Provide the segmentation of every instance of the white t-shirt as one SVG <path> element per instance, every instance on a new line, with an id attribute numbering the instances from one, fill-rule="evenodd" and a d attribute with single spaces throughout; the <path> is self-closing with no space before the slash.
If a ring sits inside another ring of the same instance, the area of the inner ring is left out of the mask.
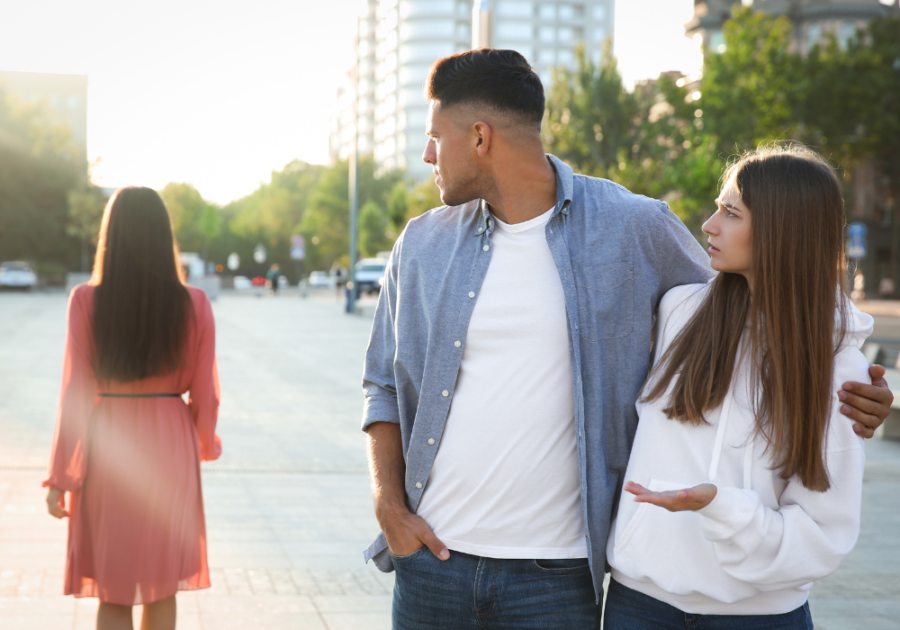
<path id="1" fill-rule="evenodd" d="M 418 511 L 448 549 L 486 557 L 514 559 L 587 558 L 577 453 L 573 386 L 563 288 L 544 232 L 553 209 L 529 221 L 509 226 L 494 218 L 496 226 L 491 238 L 492 257 L 470 321 L 455 392 L 441 441 Z"/>

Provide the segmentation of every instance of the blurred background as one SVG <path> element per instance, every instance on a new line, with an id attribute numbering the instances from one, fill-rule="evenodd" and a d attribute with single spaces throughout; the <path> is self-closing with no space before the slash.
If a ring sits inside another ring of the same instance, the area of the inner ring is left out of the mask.
<path id="1" fill-rule="evenodd" d="M 897 199 L 900 176 L 900 14 L 896 0 L 742 0 L 335 0 L 325 3 L 272 0 L 214 6 L 198 0 L 161 1 L 149 5 L 96 0 L 5 3 L 0 22 L 0 261 L 27 262 L 40 285 L 65 285 L 67 273 L 89 273 L 104 199 L 117 187 L 136 183 L 162 191 L 193 275 L 219 275 L 224 286 L 232 286 L 234 276 L 258 277 L 276 261 L 292 285 L 314 270 L 333 274 L 349 264 L 348 165 L 356 145 L 359 158 L 359 256 L 368 258 L 389 249 L 409 218 L 440 204 L 427 166 L 421 162 L 426 105 L 421 88 L 430 64 L 438 57 L 480 46 L 512 48 L 522 52 L 539 72 L 548 94 L 545 147 L 584 173 L 609 178 L 639 193 L 665 199 L 695 233 L 713 207 L 718 177 L 729 156 L 767 140 L 800 139 L 821 151 L 841 170 L 849 223 L 859 224 L 855 252 L 867 296 L 892 295 L 880 280 L 900 277 L 900 221 Z"/>

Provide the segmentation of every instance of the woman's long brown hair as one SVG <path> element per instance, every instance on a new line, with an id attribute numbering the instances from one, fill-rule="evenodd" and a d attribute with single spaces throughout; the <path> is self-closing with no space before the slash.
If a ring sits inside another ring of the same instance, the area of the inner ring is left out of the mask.
<path id="1" fill-rule="evenodd" d="M 810 490 L 825 491 L 830 485 L 824 458 L 824 442 L 831 411 L 834 356 L 844 337 L 845 307 L 842 290 L 845 286 L 843 230 L 844 222 L 841 186 L 831 167 L 817 154 L 799 145 L 768 147 L 745 155 L 725 172 L 723 183 L 734 181 L 741 199 L 750 211 L 753 291 L 742 275 L 722 272 L 714 279 L 707 298 L 658 363 L 644 401 L 663 397 L 673 379 L 677 380 L 664 412 L 669 418 L 696 425 L 705 423 L 704 413 L 721 406 L 731 384 L 740 344 L 747 322 L 749 326 L 744 343 L 751 365 L 750 379 L 757 384 L 756 423 L 782 479 L 796 477 Z"/>
<path id="2" fill-rule="evenodd" d="M 118 190 L 107 203 L 102 220 L 93 274 L 95 308 L 93 326 L 96 348 L 95 372 L 99 379 L 130 382 L 166 373 L 174 369 L 181 357 L 192 306 L 189 294 L 183 283 L 177 245 L 173 236 L 170 216 L 160 196 L 152 189 L 141 187 L 126 187 Z"/>

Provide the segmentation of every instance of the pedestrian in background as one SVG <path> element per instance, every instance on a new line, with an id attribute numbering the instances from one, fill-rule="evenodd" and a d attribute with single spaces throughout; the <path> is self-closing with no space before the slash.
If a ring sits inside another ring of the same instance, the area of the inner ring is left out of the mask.
<path id="1" fill-rule="evenodd" d="M 279 284 L 279 280 L 282 274 L 278 263 L 274 263 L 267 272 L 266 279 L 272 295 L 277 295 Z"/>
<path id="2" fill-rule="evenodd" d="M 127 187 L 116 191 L 104 211 L 92 281 L 75 288 L 70 296 L 60 404 L 47 479 L 49 514 L 70 519 L 63 593 L 101 599 L 96 623 L 99 630 L 132 629 L 132 605 L 143 605 L 142 630 L 172 630 L 176 623 L 176 592 L 210 587 L 199 463 L 219 457 L 222 445 L 215 432 L 219 394 L 212 309 L 204 292 L 184 285 L 169 214 L 159 195 L 149 188 Z M 181 396 L 190 393 L 187 405 Z"/>

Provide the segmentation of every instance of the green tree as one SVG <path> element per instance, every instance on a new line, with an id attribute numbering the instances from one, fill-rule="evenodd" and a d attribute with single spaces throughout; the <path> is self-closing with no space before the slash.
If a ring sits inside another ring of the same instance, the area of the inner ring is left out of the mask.
<path id="1" fill-rule="evenodd" d="M 386 251 L 392 247 L 395 240 L 389 232 L 389 223 L 387 213 L 374 200 L 368 200 L 360 210 L 359 217 L 359 249 L 362 256 L 373 257 L 380 251 Z"/>
<path id="2" fill-rule="evenodd" d="M 85 182 L 68 192 L 68 218 L 67 233 L 81 241 L 81 272 L 89 272 L 91 268 L 91 250 L 95 247 L 107 198 L 101 189 Z"/>
<path id="3" fill-rule="evenodd" d="M 68 128 L 58 123 L 44 104 L 23 103 L 9 97 L 0 89 L 0 227 L 0 260 L 23 259 L 74 267 L 79 264 L 81 243 L 67 232 L 69 221 L 68 193 L 86 177 L 86 163 L 72 139 Z"/>
<path id="4" fill-rule="evenodd" d="M 311 269 L 328 269 L 335 261 L 346 266 L 349 262 L 349 166 L 345 160 L 326 168 L 311 192 L 307 206 L 296 232 L 304 235 L 307 243 L 307 267 Z M 359 161 L 359 200 L 362 208 L 370 201 L 382 208 L 386 208 L 393 188 L 401 179 L 401 174 L 396 171 L 376 174 L 376 166 L 372 158 L 364 158 Z"/>
<path id="5" fill-rule="evenodd" d="M 620 163 L 620 152 L 627 152 L 632 148 L 635 129 L 635 118 L 639 112 L 636 98 L 623 89 L 621 76 L 611 50 L 611 40 L 607 39 L 603 46 L 600 63 L 596 64 L 586 54 L 583 44 L 576 49 L 577 69 L 572 71 L 562 68 L 556 70 L 548 101 L 548 109 L 543 133 L 545 142 L 557 156 L 573 165 L 579 172 L 604 177 Z"/>
<path id="6" fill-rule="evenodd" d="M 202 219 L 208 212 L 210 205 L 193 185 L 186 183 L 169 183 L 161 190 L 160 194 L 168 209 L 172 219 L 173 228 L 181 250 L 187 252 L 202 252 L 204 245 L 204 238 L 201 228 Z"/>

